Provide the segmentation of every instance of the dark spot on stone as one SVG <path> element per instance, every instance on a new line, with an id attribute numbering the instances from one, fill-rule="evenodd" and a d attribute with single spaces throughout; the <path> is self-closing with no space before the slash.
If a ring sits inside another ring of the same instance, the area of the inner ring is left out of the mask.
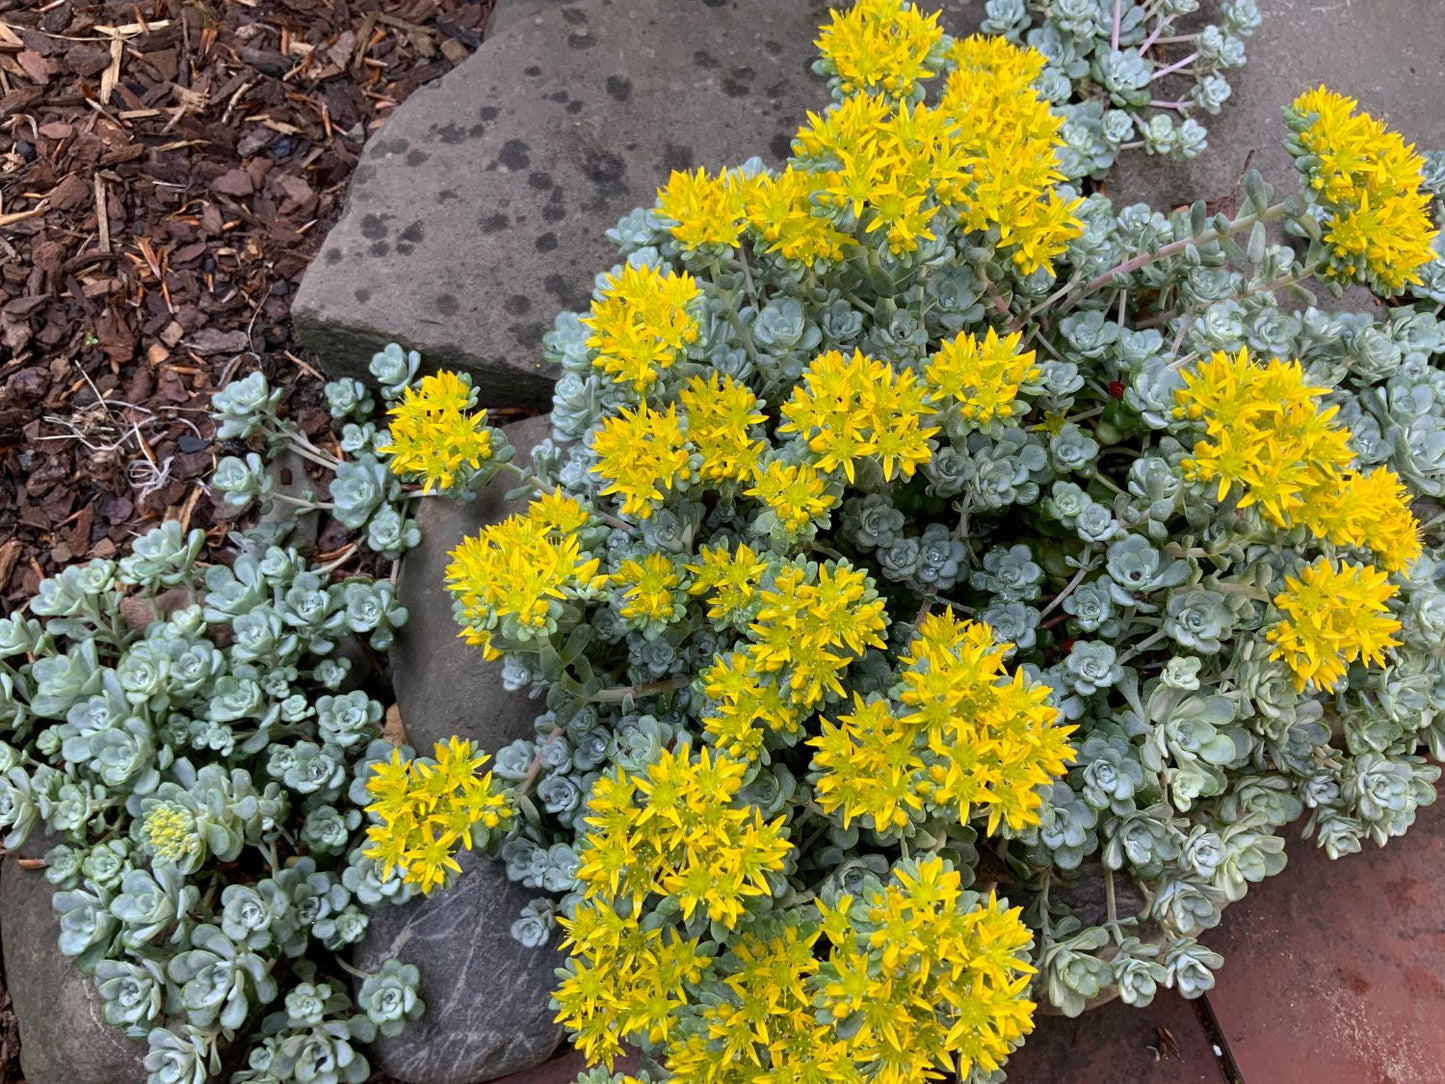
<path id="1" fill-rule="evenodd" d="M 567 7 L 562 9 L 561 13 L 564 20 L 571 25 L 585 25 L 587 21 L 585 12 L 578 8 L 572 7 Z"/>
<path id="2" fill-rule="evenodd" d="M 705 6 L 712 7 L 719 7 L 726 3 L 726 0 L 703 0 Z"/>
<path id="3" fill-rule="evenodd" d="M 389 254 L 390 248 L 388 242 L 383 240 L 379 240 L 372 243 L 369 249 L 370 255 L 374 257 L 384 257 Z"/>
<path id="4" fill-rule="evenodd" d="M 543 282 L 544 289 L 559 303 L 570 310 L 581 310 L 587 306 L 588 300 L 583 290 L 579 290 L 569 279 L 560 274 L 553 274 L 547 275 Z"/>
<path id="5" fill-rule="evenodd" d="M 783 47 L 779 42 L 772 40 L 765 40 L 763 47 L 766 54 L 775 58 L 781 56 L 783 52 Z"/>
<path id="6" fill-rule="evenodd" d="M 596 43 L 595 39 L 588 33 L 574 33 L 569 35 L 568 40 L 569 47 L 574 49 L 581 50 L 592 48 Z"/>
<path id="7" fill-rule="evenodd" d="M 532 188 L 539 191 L 545 191 L 553 187 L 554 182 L 548 173 L 540 171 L 534 171 L 528 175 L 528 185 Z"/>
<path id="8" fill-rule="evenodd" d="M 498 163 L 510 170 L 520 170 L 525 169 L 530 165 L 529 144 L 517 139 L 511 139 L 504 144 L 498 157 Z"/>
<path id="9" fill-rule="evenodd" d="M 540 66 L 536 65 L 531 65 L 524 68 L 524 75 L 535 78 L 542 74 L 542 70 Z M 484 120 L 489 118 L 483 117 Z"/>
<path id="10" fill-rule="evenodd" d="M 548 100 L 559 103 L 567 103 L 570 99 L 570 94 L 564 89 L 553 92 L 547 96 Z"/>
<path id="11" fill-rule="evenodd" d="M 772 98 L 780 98 L 787 94 L 790 85 L 785 81 L 780 81 L 770 85 L 765 89 L 765 93 Z"/>
<path id="12" fill-rule="evenodd" d="M 525 349 L 533 349 L 540 345 L 545 329 L 544 325 L 538 321 L 529 323 L 512 325 L 510 329 L 516 342 Z"/>
<path id="13" fill-rule="evenodd" d="M 449 317 L 455 315 L 459 310 L 459 303 L 457 298 L 453 295 L 449 293 L 443 293 L 435 299 L 436 308 L 441 315 Z"/>
<path id="14" fill-rule="evenodd" d="M 584 103 L 579 100 L 575 100 L 567 104 L 566 110 L 568 114 L 574 115 L 581 112 L 584 107 Z"/>
<path id="15" fill-rule="evenodd" d="M 484 122 L 489 122 L 495 120 L 500 114 L 500 108 L 493 106 L 483 106 L 479 111 L 479 119 Z M 533 74 L 533 70 L 529 67 L 527 74 Z M 540 69 L 538 68 L 535 73 L 540 74 Z"/>
<path id="16" fill-rule="evenodd" d="M 363 185 L 369 182 L 375 176 L 375 168 L 370 165 L 362 164 L 357 167 L 354 174 L 355 183 Z"/>
<path id="17" fill-rule="evenodd" d="M 469 138 L 480 138 L 484 136 L 486 131 L 486 125 L 479 123 L 471 126 L 468 130 L 468 134 Z"/>
<path id="18" fill-rule="evenodd" d="M 357 288 L 354 292 L 354 296 L 357 302 L 365 304 L 369 301 L 372 295 L 372 291 L 368 288 Z"/>
<path id="19" fill-rule="evenodd" d="M 424 240 L 425 233 L 423 221 L 417 220 L 407 226 L 400 234 L 400 240 L 414 244 L 419 243 Z"/>
<path id="20" fill-rule="evenodd" d="M 388 230 L 384 219 L 392 216 L 379 216 L 375 214 L 367 214 L 362 219 L 361 228 L 362 236 L 370 240 L 375 240 L 386 237 Z"/>
<path id="21" fill-rule="evenodd" d="M 584 169 L 586 176 L 597 185 L 615 185 L 624 177 L 626 170 L 625 162 L 620 156 L 609 153 L 600 153 L 589 158 Z"/>
<path id="22" fill-rule="evenodd" d="M 609 96 L 618 101 L 626 101 L 630 99 L 632 92 L 632 81 L 617 75 L 607 77 L 605 84 L 606 91 Z"/>
<path id="23" fill-rule="evenodd" d="M 523 294 L 512 294 L 504 303 L 504 307 L 507 312 L 516 316 L 522 316 L 529 312 L 531 307 L 531 300 Z"/>
<path id="24" fill-rule="evenodd" d="M 404 242 L 399 241 L 396 245 L 396 251 L 398 255 L 406 256 L 411 254 L 414 250 L 414 245 Z"/>
<path id="25" fill-rule="evenodd" d="M 554 223 L 562 221 L 566 216 L 566 210 L 559 204 L 550 204 L 543 208 L 542 215 L 544 220 L 550 223 Z"/>
<path id="26" fill-rule="evenodd" d="M 731 75 L 733 78 L 743 82 L 750 82 L 757 77 L 754 69 L 749 66 L 742 66 L 731 69 Z"/>
<path id="27" fill-rule="evenodd" d="M 396 138 L 387 143 L 380 144 L 378 149 L 387 154 L 405 154 L 409 149 L 409 143 L 406 139 Z"/>
<path id="28" fill-rule="evenodd" d="M 545 253 L 555 250 L 558 246 L 558 240 L 555 234 L 549 231 L 539 236 L 535 242 L 535 247 L 538 252 Z"/>
<path id="29" fill-rule="evenodd" d="M 333 248 L 326 251 L 324 259 L 328 265 L 334 265 L 340 263 L 343 258 L 342 252 L 338 249 Z"/>
<path id="30" fill-rule="evenodd" d="M 693 165 L 696 156 L 693 148 L 666 142 L 664 146 L 661 162 L 663 169 L 668 172 L 689 170 Z"/>
<path id="31" fill-rule="evenodd" d="M 428 160 L 430 156 L 421 150 L 411 150 L 406 156 L 405 161 L 408 167 L 413 167 L 418 166 Z"/>
<path id="32" fill-rule="evenodd" d="M 773 137 L 769 144 L 769 149 L 775 158 L 781 160 L 785 160 L 792 154 L 792 137 L 785 133 L 779 133 Z"/>
<path id="33" fill-rule="evenodd" d="M 714 69 L 718 67 L 718 62 L 710 53 L 705 50 L 698 50 L 693 53 L 693 63 L 698 67 L 705 69 Z"/>
<path id="34" fill-rule="evenodd" d="M 451 189 L 443 189 L 438 194 L 436 198 L 436 203 L 444 203 L 451 200 L 455 200 L 460 198 L 457 192 Z"/>
<path id="35" fill-rule="evenodd" d="M 510 225 L 510 219 L 505 213 L 497 212 L 482 220 L 480 224 L 483 232 L 489 234 L 506 230 Z"/>
<path id="36" fill-rule="evenodd" d="M 730 97 L 735 98 L 746 97 L 749 93 L 749 88 L 744 84 L 735 81 L 729 78 L 722 81 L 721 86 L 724 93 Z"/>
<path id="37" fill-rule="evenodd" d="M 442 142 L 449 145 L 454 145 L 465 141 L 467 137 L 465 130 L 453 123 L 449 123 L 438 130 L 438 135 Z"/>

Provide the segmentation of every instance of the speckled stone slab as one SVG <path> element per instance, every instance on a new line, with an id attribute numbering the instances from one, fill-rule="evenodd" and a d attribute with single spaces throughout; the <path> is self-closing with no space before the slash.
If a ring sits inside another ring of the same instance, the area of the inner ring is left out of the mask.
<path id="1" fill-rule="evenodd" d="M 827 17 L 825 0 L 589 0 L 518 14 L 448 76 L 411 96 L 368 145 L 352 180 L 347 212 L 331 232 L 301 287 L 292 315 L 303 341 L 333 374 L 364 375 L 371 353 L 393 339 L 420 350 L 429 364 L 471 369 L 487 405 L 536 404 L 548 401 L 553 377 L 541 360 L 540 341 L 558 311 L 586 307 L 596 273 L 616 264 L 616 253 L 602 232 L 634 207 L 650 203 L 672 170 L 736 164 L 755 154 L 779 164 L 805 111 L 823 102 L 824 83 L 809 71 L 817 26 Z"/>

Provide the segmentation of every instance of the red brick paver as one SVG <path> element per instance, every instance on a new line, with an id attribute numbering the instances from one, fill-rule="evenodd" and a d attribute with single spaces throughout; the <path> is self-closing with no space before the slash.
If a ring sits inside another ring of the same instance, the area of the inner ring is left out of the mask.
<path id="1" fill-rule="evenodd" d="M 1333 862 L 1310 841 L 1291 840 L 1288 867 L 1227 910 L 1220 929 L 1204 939 L 1226 958 L 1210 1003 L 1246 1084 L 1442 1084 L 1445 1080 L 1445 803 L 1423 810 L 1406 837 Z"/>

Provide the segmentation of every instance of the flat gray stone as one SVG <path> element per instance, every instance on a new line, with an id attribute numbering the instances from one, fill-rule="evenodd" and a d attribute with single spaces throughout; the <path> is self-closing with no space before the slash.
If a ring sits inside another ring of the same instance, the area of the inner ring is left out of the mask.
<path id="1" fill-rule="evenodd" d="M 479 649 L 464 642 L 452 614 L 452 599 L 444 584 L 450 552 L 467 536 L 522 509 L 503 500 L 512 480 L 504 475 L 470 503 L 458 503 L 440 499 L 424 500 L 418 516 L 423 542 L 403 558 L 398 584 L 398 598 L 410 610 L 407 624 L 399 631 L 391 652 L 391 666 L 398 706 L 409 742 L 420 752 L 429 753 L 433 745 L 457 735 L 493 752 L 516 739 L 534 736 L 533 720 L 545 710 L 543 703 L 503 688 L 500 661 L 484 661 Z M 531 449 L 551 433 L 549 417 L 543 416 L 505 426 L 504 431 L 516 450 L 518 465 L 529 463 Z"/>
<path id="2" fill-rule="evenodd" d="M 419 350 L 429 365 L 469 368 L 487 405 L 546 404 L 554 376 L 541 361 L 540 340 L 559 310 L 586 308 L 595 275 L 618 262 L 615 249 L 602 234 L 635 206 L 650 205 L 672 170 L 738 164 L 754 154 L 780 163 L 806 110 L 823 102 L 824 84 L 808 71 L 816 29 L 828 9 L 825 0 L 591 0 L 520 19 L 484 42 L 474 55 L 435 84 L 414 93 L 367 145 L 348 194 L 347 209 L 304 278 L 292 313 L 299 336 L 332 374 L 364 375 L 371 354 L 392 339 Z"/>
<path id="3" fill-rule="evenodd" d="M 394 1037 L 379 1037 L 371 1046 L 373 1067 L 409 1084 L 477 1084 L 540 1065 L 559 1045 L 563 1031 L 553 1021 L 550 995 L 562 957 L 554 946 L 528 950 L 510 937 L 510 926 L 533 893 L 508 879 L 502 865 L 474 851 L 459 855 L 462 873 L 454 886 L 400 906 L 383 905 L 372 912 L 366 935 L 353 951 L 354 964 L 363 971 L 375 971 L 391 956 L 419 967 L 425 1014 Z"/>
<path id="4" fill-rule="evenodd" d="M 59 919 L 51 905 L 53 889 L 40 870 L 21 869 L 15 855 L 8 855 L 0 868 L 0 913 L 3 917 L 3 953 L 5 976 L 22 1042 L 20 1065 L 28 1084 L 142 1084 L 148 1076 L 142 1064 L 147 1046 L 127 1039 L 121 1030 L 106 1024 L 102 1017 L 102 1001 L 90 976 L 82 974 L 71 959 L 61 955 L 57 946 Z M 37 856 L 45 849 L 26 848 L 25 854 Z"/>
<path id="5" fill-rule="evenodd" d="M 1228 73 L 1234 91 L 1218 117 L 1199 116 L 1209 130 L 1209 146 L 1201 156 L 1189 162 L 1158 161 L 1138 151 L 1124 153 L 1110 175 L 1108 189 L 1118 206 L 1143 200 L 1161 209 L 1241 195 L 1237 187 L 1246 168 L 1257 168 L 1276 189 L 1276 200 L 1300 190 L 1297 174 L 1281 143 L 1287 134 L 1281 110 L 1302 93 L 1323 83 L 1330 90 L 1358 99 L 1363 109 L 1390 124 L 1421 149 L 1445 148 L 1445 110 L 1440 109 L 1445 81 L 1445 3 L 1435 0 L 1272 0 L 1260 4 L 1263 24 L 1247 42 L 1247 64 L 1241 71 Z"/>

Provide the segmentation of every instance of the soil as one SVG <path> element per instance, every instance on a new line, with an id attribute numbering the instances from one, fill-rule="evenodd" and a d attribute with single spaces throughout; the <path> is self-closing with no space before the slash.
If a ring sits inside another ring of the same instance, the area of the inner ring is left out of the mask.
<path id="1" fill-rule="evenodd" d="M 33 594 L 40 579 L 73 562 L 123 553 L 130 539 L 169 517 L 206 530 L 212 545 L 222 544 L 227 529 L 203 483 L 218 457 L 207 415 L 211 394 L 230 379 L 258 367 L 286 393 L 285 406 L 314 440 L 329 439 L 319 374 L 294 345 L 288 311 L 298 282 L 339 211 L 365 139 L 409 93 L 464 59 L 481 39 L 492 0 L 149 0 L 122 2 L 0 0 L 0 613 L 9 613 Z M 334 524 L 322 532 L 320 549 L 343 544 Z"/>

